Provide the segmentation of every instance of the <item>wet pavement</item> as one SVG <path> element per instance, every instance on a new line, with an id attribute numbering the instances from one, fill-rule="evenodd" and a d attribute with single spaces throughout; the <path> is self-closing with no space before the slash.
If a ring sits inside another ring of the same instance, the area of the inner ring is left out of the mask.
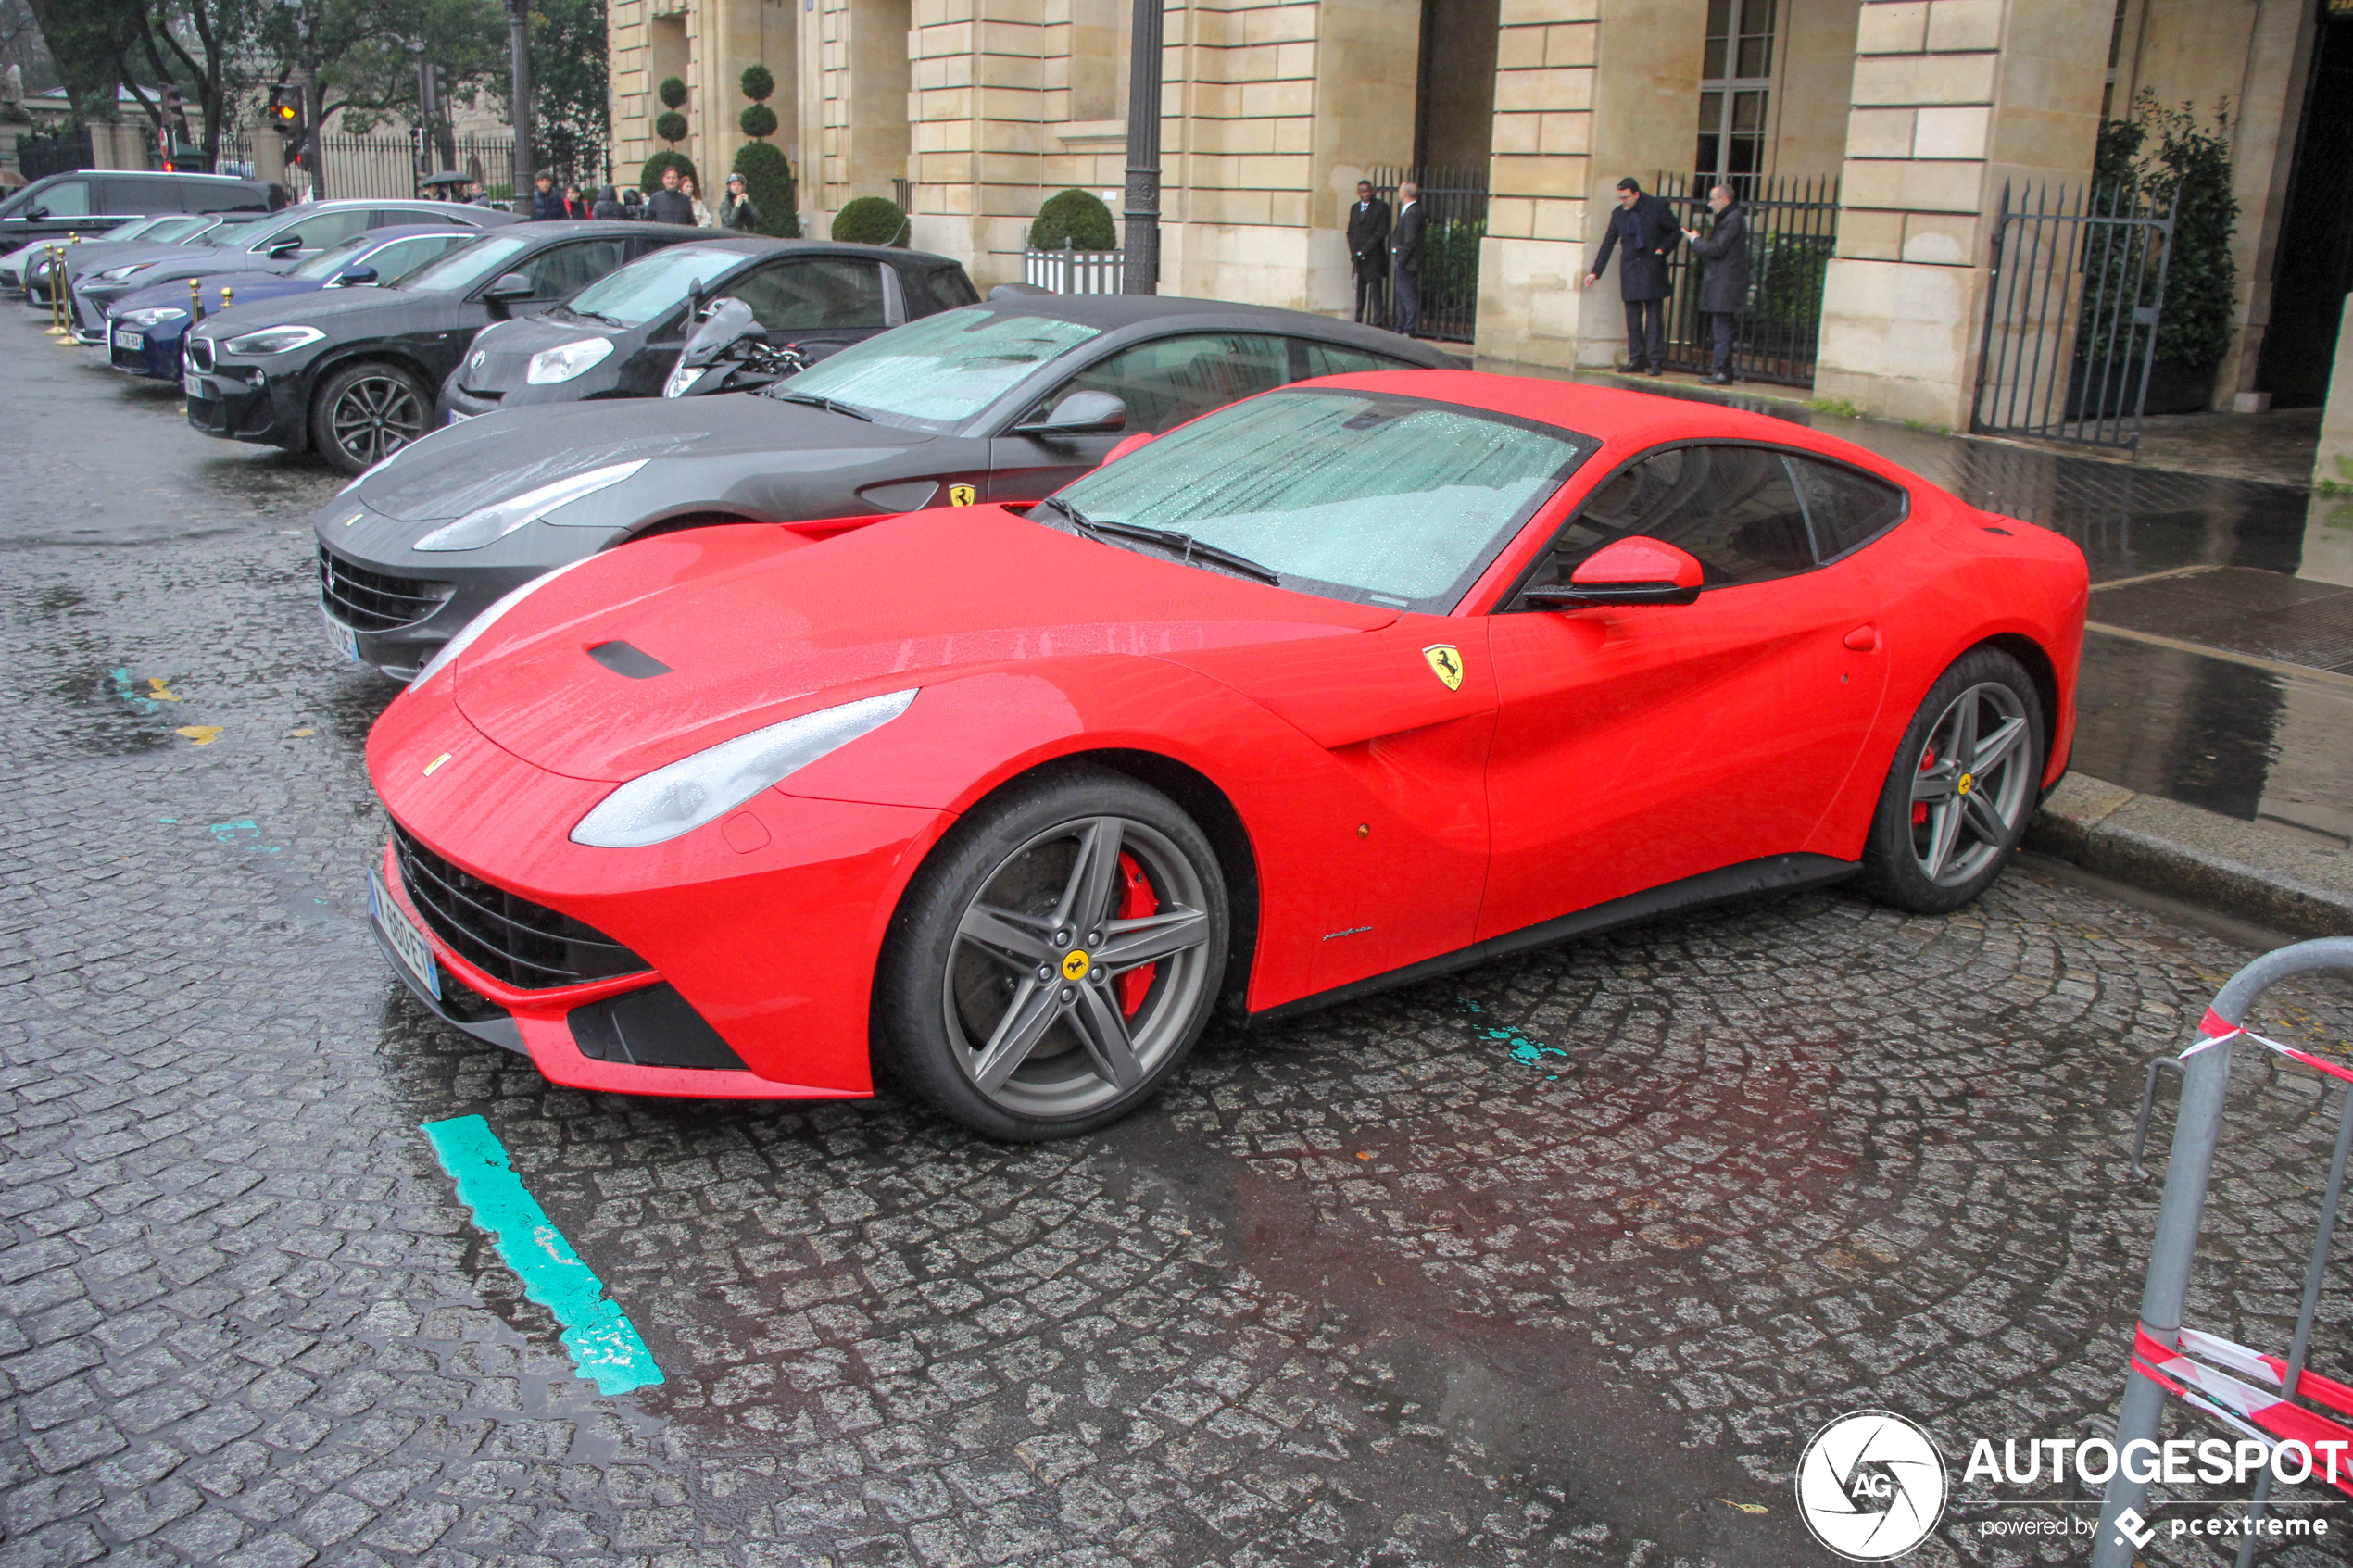
<path id="1" fill-rule="evenodd" d="M 0 1563 L 598 1563 L 1773 1564 L 1824 1562 L 1793 1515 L 1789 1477 L 1806 1435 L 1845 1411 L 1892 1407 L 1926 1424 L 1957 1471 L 1973 1438 L 2061 1436 L 2113 1407 L 2155 1196 L 2123 1160 L 2145 1058 L 2171 1048 L 2254 939 L 2025 864 L 1972 910 L 1906 918 L 1836 891 L 1764 899 L 1518 958 L 1250 1035 L 1216 1032 L 1160 1101 L 1104 1135 L 1038 1148 L 992 1146 L 897 1100 L 798 1107 L 638 1101 L 552 1089 L 524 1063 L 437 1026 L 391 977 L 366 928 L 364 871 L 385 832 L 361 769 L 365 731 L 393 689 L 326 657 L 312 599 L 308 511 L 339 486 L 323 470 L 186 430 L 175 404 L 0 316 Z M 2306 1078 L 2242 1070 L 2193 1308 L 2199 1324 L 2253 1344 L 2283 1343 L 2332 1123 Z M 484 1115 L 537 1199 L 638 1324 L 667 1381 L 610 1399 L 573 1376 L 549 1317 L 474 1229 L 417 1127 Z M 2064 471 L 2000 472 L 1975 476 L 2065 498 L 2120 575 L 2293 548 L 2253 496 L 2184 488 L 2110 495 Z M 1965 1485 L 1920 1562 L 2067 1562 L 2062 1541 L 1988 1534 L 2030 1490 Z M 2318 1045 L 2353 1025 L 2344 991 L 2281 991 L 2263 1022 Z"/>

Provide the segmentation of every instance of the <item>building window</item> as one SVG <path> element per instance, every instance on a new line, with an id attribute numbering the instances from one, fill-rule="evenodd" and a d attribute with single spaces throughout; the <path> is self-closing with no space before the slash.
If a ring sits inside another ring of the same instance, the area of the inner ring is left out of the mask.
<path id="1" fill-rule="evenodd" d="M 1774 35 L 1775 0 L 1709 0 L 1703 74 L 1695 172 L 1704 177 L 1755 176 L 1764 169 Z"/>

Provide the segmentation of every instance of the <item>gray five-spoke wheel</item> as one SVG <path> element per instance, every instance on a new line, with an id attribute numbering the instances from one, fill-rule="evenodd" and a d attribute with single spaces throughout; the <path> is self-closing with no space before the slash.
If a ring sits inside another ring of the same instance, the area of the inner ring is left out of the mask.
<path id="1" fill-rule="evenodd" d="M 423 407 L 414 389 L 400 376 L 386 372 L 362 375 L 350 381 L 337 392 L 330 412 L 331 438 L 350 461 L 369 468 L 422 435 L 425 421 Z"/>
<path id="2" fill-rule="evenodd" d="M 1937 886 L 1957 886 L 1969 881 L 2013 844 L 2034 791 L 2029 717 L 2017 694 L 2006 684 L 1988 681 L 1968 686 L 1947 707 L 1931 726 L 1910 784 L 1912 853 L 1920 873 Z"/>
<path id="3" fill-rule="evenodd" d="M 987 876 L 958 919 L 940 999 L 953 1056 L 978 1092 L 1004 1110 L 1032 1117 L 1081 1115 L 1131 1091 L 1188 1038 L 1213 985 L 1209 899 L 1192 861 L 1159 829 L 1131 818 L 1103 814 L 1060 823 L 1024 842 Z"/>

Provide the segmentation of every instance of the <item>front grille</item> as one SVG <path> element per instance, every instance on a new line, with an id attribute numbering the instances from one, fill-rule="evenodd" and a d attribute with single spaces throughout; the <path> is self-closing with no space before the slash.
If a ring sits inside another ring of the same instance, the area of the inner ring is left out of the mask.
<path id="1" fill-rule="evenodd" d="M 143 372 L 149 369 L 144 352 L 115 344 L 110 346 L 110 362 L 118 368 Z"/>
<path id="2" fill-rule="evenodd" d="M 188 339 L 185 351 L 190 367 L 200 372 L 211 373 L 216 368 L 213 342 L 209 339 L 191 333 Z"/>
<path id="3" fill-rule="evenodd" d="M 466 873 L 428 849 L 396 822 L 394 835 L 398 866 L 408 895 L 439 938 L 477 968 L 505 984 L 526 989 L 548 989 L 643 972 L 649 967 L 640 957 L 585 924 Z"/>
<path id="4" fill-rule="evenodd" d="M 21 272 L 17 268 L 0 267 L 0 288 L 12 292 L 19 290 L 23 286 Z"/>
<path id="5" fill-rule="evenodd" d="M 321 596 L 338 620 L 360 632 L 376 633 L 409 625 L 425 619 L 445 605 L 454 591 L 454 584 L 387 574 L 363 569 L 334 557 L 322 545 L 318 555 Z"/>

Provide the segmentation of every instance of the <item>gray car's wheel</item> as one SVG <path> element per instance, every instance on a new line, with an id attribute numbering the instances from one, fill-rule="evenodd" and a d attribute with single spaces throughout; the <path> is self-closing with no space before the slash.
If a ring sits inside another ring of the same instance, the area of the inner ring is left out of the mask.
<path id="1" fill-rule="evenodd" d="M 343 367 L 329 376 L 317 394 L 312 407 L 311 432 L 314 447 L 340 470 L 355 477 L 425 433 L 434 404 L 432 393 L 413 373 L 397 365 L 375 360 Z"/>
<path id="2" fill-rule="evenodd" d="M 1167 797 L 1110 771 L 1073 766 L 1042 772 L 999 794 L 953 829 L 920 871 L 892 922 L 875 983 L 877 1064 L 957 1122 L 994 1137 L 1031 1141 L 1081 1134 L 1120 1118 L 1146 1099 L 1189 1051 L 1214 1010 L 1226 961 L 1229 922 L 1227 892 L 1215 852 L 1196 824 Z"/>
<path id="3" fill-rule="evenodd" d="M 2039 801 L 2045 746 L 2044 717 L 2039 691 L 2018 659 L 1998 649 L 1981 646 L 1956 661 L 1931 687 L 1900 744 L 1874 818 L 1864 858 L 1863 886 L 1881 900 L 1918 913 L 1946 913 L 1973 900 L 1990 884 L 2014 852 Z"/>

